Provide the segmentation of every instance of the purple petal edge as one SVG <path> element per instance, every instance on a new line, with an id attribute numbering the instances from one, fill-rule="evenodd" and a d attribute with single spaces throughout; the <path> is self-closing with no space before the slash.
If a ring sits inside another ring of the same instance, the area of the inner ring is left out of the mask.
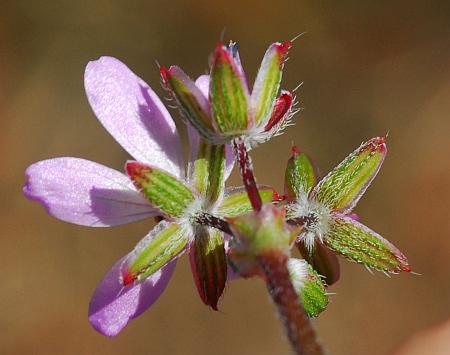
<path id="1" fill-rule="evenodd" d="M 96 289 L 90 303 L 88 314 L 89 321 L 95 330 L 104 335 L 110 337 L 115 336 L 127 325 L 129 321 L 143 313 L 146 310 L 155 302 L 166 288 L 176 266 L 176 259 L 171 261 L 153 275 L 142 281 L 124 288 L 120 280 L 121 273 L 120 272 L 124 257 L 118 261 L 108 273 L 104 277 Z"/>

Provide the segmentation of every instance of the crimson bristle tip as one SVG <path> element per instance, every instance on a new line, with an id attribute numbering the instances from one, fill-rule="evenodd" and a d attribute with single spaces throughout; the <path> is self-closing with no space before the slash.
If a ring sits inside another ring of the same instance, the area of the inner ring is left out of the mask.
<path id="1" fill-rule="evenodd" d="M 299 154 L 300 154 L 300 150 L 299 149 L 296 145 L 292 145 L 291 148 L 291 153 L 295 156 Z"/>
<path id="2" fill-rule="evenodd" d="M 292 42 L 290 41 L 286 41 L 288 42 L 280 43 L 278 47 L 280 51 L 284 54 L 286 54 L 286 53 L 292 46 Z"/>
<path id="3" fill-rule="evenodd" d="M 160 65 L 159 71 L 160 69 L 160 73 L 164 80 L 166 81 L 168 76 L 168 71 L 165 67 L 161 66 Z"/>

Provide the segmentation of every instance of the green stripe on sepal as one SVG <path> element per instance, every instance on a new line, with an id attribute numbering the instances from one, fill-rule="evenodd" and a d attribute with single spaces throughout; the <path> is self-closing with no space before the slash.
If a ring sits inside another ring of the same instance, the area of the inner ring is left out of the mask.
<path id="1" fill-rule="evenodd" d="M 215 140 L 217 135 L 214 129 L 212 122 L 210 105 L 207 98 L 190 78 L 177 66 L 171 66 L 168 70 L 164 67 L 160 67 L 160 71 L 165 84 L 170 91 L 177 102 L 178 106 L 186 119 L 191 123 L 204 138 L 210 140 Z"/>
<path id="2" fill-rule="evenodd" d="M 210 87 L 209 94 L 212 107 L 213 116 L 220 131 L 228 135 L 233 135 L 238 134 L 246 130 L 248 126 L 248 117 L 247 106 L 248 96 L 241 76 L 232 56 L 224 45 L 219 44 L 215 52 L 210 75 Z"/>
<path id="3" fill-rule="evenodd" d="M 121 268 L 122 282 L 125 286 L 139 280 L 145 279 L 157 271 L 178 255 L 185 247 L 188 239 L 180 225 L 162 220 L 151 232 L 138 243 L 134 249 L 126 258 Z"/>
<path id="4" fill-rule="evenodd" d="M 303 258 L 321 275 L 324 277 L 325 283 L 329 286 L 335 283 L 339 280 L 340 274 L 340 267 L 338 259 L 335 253 L 322 244 L 318 238 L 315 238 L 314 242 L 314 246 L 311 251 L 308 248 L 303 240 L 296 242 L 296 245 Z"/>
<path id="5" fill-rule="evenodd" d="M 197 191 L 205 196 L 204 202 L 209 205 L 217 200 L 222 192 L 224 185 L 225 153 L 225 145 L 212 145 L 201 139 L 199 146 L 197 158 L 194 160 L 193 183 Z"/>
<path id="6" fill-rule="evenodd" d="M 329 233 L 324 238 L 324 242 L 329 248 L 351 260 L 365 265 L 370 268 L 391 273 L 398 273 L 402 271 L 409 272 L 411 271 L 410 267 L 406 258 L 395 246 L 375 232 L 364 225 L 347 216 L 335 215 L 334 220 L 331 224 Z"/>
<path id="7" fill-rule="evenodd" d="M 292 155 L 287 164 L 285 175 L 285 193 L 288 201 L 293 201 L 297 199 L 302 195 L 308 194 L 312 188 L 316 185 L 317 181 L 315 168 L 310 158 L 305 154 L 300 152 L 296 146 L 292 146 L 291 151 L 292 151 Z"/>
<path id="8" fill-rule="evenodd" d="M 382 164 L 387 152 L 385 141 L 385 137 L 376 137 L 364 143 L 346 158 L 317 185 L 312 192 L 312 196 L 332 209 L 337 209 L 345 213 L 351 211 L 373 180 L 378 172 Z"/>
<path id="9" fill-rule="evenodd" d="M 194 196 L 190 189 L 184 185 L 181 181 L 164 171 L 139 162 L 127 162 L 126 166 L 126 170 L 136 187 L 142 191 L 142 192 L 154 206 L 158 207 L 165 214 L 172 217 L 180 217 L 186 209 L 194 200 Z"/>
<path id="10" fill-rule="evenodd" d="M 190 262 L 193 276 L 199 295 L 203 302 L 215 310 L 217 310 L 217 303 L 224 290 L 227 278 L 227 263 L 222 233 L 215 229 L 199 226 L 195 232 L 195 237 L 190 244 L 189 251 Z"/>
<path id="11" fill-rule="evenodd" d="M 244 187 L 228 188 L 225 195 L 225 196 L 222 200 L 220 205 L 218 208 L 218 215 L 226 217 L 234 217 L 239 215 L 245 213 L 252 211 L 252 207 L 246 191 Z M 272 187 L 268 186 L 257 186 L 263 203 L 268 203 L 278 199 L 279 197 L 276 191 Z"/>
<path id="12" fill-rule="evenodd" d="M 284 43 L 274 43 L 268 48 L 263 59 L 255 81 L 251 97 L 251 104 L 253 116 L 257 126 L 261 121 L 264 125 L 269 120 L 279 89 L 282 76 L 283 65 L 288 51 L 291 46 L 291 42 Z"/>
<path id="13" fill-rule="evenodd" d="M 306 312 L 309 317 L 317 317 L 320 313 L 326 309 L 329 301 L 325 285 L 321 277 L 306 261 L 294 258 L 290 258 L 288 262 L 288 268 L 292 283 Z"/>

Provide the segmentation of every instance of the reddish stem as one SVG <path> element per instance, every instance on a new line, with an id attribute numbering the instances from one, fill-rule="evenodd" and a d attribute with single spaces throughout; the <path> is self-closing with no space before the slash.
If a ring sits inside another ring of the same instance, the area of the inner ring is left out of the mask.
<path id="1" fill-rule="evenodd" d="M 268 290 L 276 306 L 295 355 L 321 355 L 325 353 L 318 342 L 316 335 L 311 323 L 299 301 L 299 298 L 292 285 L 287 267 L 288 256 L 279 251 L 268 251 L 258 256 L 259 264 L 265 275 Z"/>
<path id="2" fill-rule="evenodd" d="M 233 142 L 234 149 L 239 163 L 240 171 L 242 179 L 250 201 L 254 211 L 260 211 L 262 207 L 262 200 L 258 190 L 255 178 L 253 173 L 253 169 L 251 159 L 246 148 L 245 143 L 242 138 L 236 138 Z"/>

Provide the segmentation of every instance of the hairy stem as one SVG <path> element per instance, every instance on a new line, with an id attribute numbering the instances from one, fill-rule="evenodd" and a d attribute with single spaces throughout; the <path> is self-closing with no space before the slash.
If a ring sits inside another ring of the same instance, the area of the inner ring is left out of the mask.
<path id="1" fill-rule="evenodd" d="M 288 256 L 281 252 L 277 251 L 268 251 L 258 256 L 259 264 L 265 275 L 268 290 L 276 306 L 290 343 L 295 354 L 300 355 L 321 355 L 325 353 L 318 342 L 316 335 L 311 323 L 299 301 L 299 298 L 292 285 L 287 266 Z"/>
<path id="2" fill-rule="evenodd" d="M 251 204 L 254 210 L 257 211 L 261 210 L 262 204 L 262 200 L 257 187 L 255 178 L 253 173 L 253 169 L 251 159 L 248 153 L 245 143 L 242 138 L 237 138 L 233 141 L 233 145 L 240 169 L 240 173 Z"/>

